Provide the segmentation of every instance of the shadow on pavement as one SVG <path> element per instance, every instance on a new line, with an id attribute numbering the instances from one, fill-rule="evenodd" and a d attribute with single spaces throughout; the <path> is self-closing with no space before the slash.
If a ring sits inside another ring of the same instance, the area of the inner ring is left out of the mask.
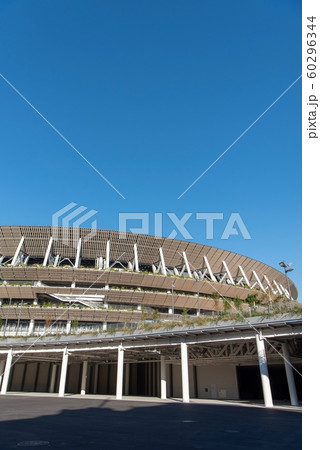
<path id="1" fill-rule="evenodd" d="M 172 403 L 166 404 L 147 402 L 104 400 L 86 400 L 66 398 L 42 398 L 5 396 L 0 399 L 1 416 L 0 421 L 0 449 L 14 449 L 28 447 L 78 449 L 114 449 L 118 448 L 127 449 L 220 449 L 224 450 L 237 449 L 288 449 L 292 450 L 301 448 L 301 413 L 297 412 L 227 405 L 208 405 Z"/>

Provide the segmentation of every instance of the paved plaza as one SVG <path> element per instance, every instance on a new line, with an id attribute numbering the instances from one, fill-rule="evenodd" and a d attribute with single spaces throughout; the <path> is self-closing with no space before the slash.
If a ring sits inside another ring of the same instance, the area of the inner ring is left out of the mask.
<path id="1" fill-rule="evenodd" d="M 134 449 L 219 449 L 223 450 L 240 449 L 288 449 L 292 450 L 301 448 L 301 412 L 300 408 L 281 407 L 270 409 L 264 407 L 243 405 L 239 403 L 217 402 L 198 402 L 183 404 L 177 401 L 159 401 L 130 399 L 119 401 L 107 397 L 87 398 L 72 397 L 60 398 L 52 396 L 7 395 L 0 398 L 0 423 L 1 449 L 13 449 L 29 447 L 46 448 L 85 449 Z"/>

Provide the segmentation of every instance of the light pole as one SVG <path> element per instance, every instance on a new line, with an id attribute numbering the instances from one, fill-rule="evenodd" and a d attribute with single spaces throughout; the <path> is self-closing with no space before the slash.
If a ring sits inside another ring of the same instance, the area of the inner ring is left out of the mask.
<path id="1" fill-rule="evenodd" d="M 291 263 L 287 264 L 283 261 L 282 260 L 279 264 L 284 270 L 286 278 L 287 287 L 289 295 L 289 298 L 290 302 L 292 301 L 290 285 L 289 286 L 288 272 L 290 272 L 294 270 L 294 269 L 290 267 L 293 264 Z"/>

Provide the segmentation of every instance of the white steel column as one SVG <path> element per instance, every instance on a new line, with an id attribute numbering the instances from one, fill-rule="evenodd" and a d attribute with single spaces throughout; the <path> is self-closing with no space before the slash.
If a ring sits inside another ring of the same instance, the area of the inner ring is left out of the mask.
<path id="1" fill-rule="evenodd" d="M 256 334 L 256 341 L 258 357 L 259 364 L 261 377 L 264 401 L 266 407 L 273 407 L 273 402 L 270 384 L 265 348 L 264 341 L 261 334 Z"/>
<path id="2" fill-rule="evenodd" d="M 289 293 L 287 289 L 285 289 L 280 283 L 280 286 L 285 296 L 289 299 L 290 299 Z"/>
<path id="3" fill-rule="evenodd" d="M 192 278 L 192 275 L 189 264 L 186 253 L 187 252 L 183 251 L 183 257 L 187 271 L 190 278 Z"/>
<path id="4" fill-rule="evenodd" d="M 293 370 L 291 365 L 290 364 L 290 356 L 287 342 L 282 344 L 282 348 L 284 359 L 286 374 L 288 385 L 290 397 L 291 405 L 293 406 L 297 406 L 299 405 L 294 378 Z"/>
<path id="5" fill-rule="evenodd" d="M 189 384 L 188 363 L 188 353 L 187 344 L 183 342 L 181 342 L 181 363 L 182 385 L 182 401 L 187 404 L 190 400 L 189 393 Z"/>
<path id="6" fill-rule="evenodd" d="M 105 269 L 109 269 L 110 265 L 110 242 L 108 239 L 106 247 L 106 256 L 105 265 Z"/>
<path id="7" fill-rule="evenodd" d="M 57 368 L 57 364 L 53 364 L 52 369 L 51 376 L 50 380 L 49 393 L 53 393 L 54 391 L 56 379 Z"/>
<path id="8" fill-rule="evenodd" d="M 238 267 L 245 281 L 249 288 L 251 287 L 250 283 L 246 275 L 244 270 L 243 269 L 241 265 L 238 266 Z"/>
<path id="9" fill-rule="evenodd" d="M 81 238 L 79 238 L 77 248 L 75 263 L 75 268 L 79 268 L 81 260 Z"/>
<path id="10" fill-rule="evenodd" d="M 59 397 L 63 397 L 65 393 L 66 378 L 67 374 L 68 358 L 68 353 L 67 348 L 65 348 L 63 354 L 62 364 L 61 369 L 60 379 L 59 388 L 59 394 L 58 392 Z"/>
<path id="11" fill-rule="evenodd" d="M 159 250 L 161 265 L 161 271 L 163 275 L 166 275 L 166 268 L 163 252 L 162 247 L 160 247 Z"/>
<path id="12" fill-rule="evenodd" d="M 35 325 L 35 321 L 34 319 L 30 319 L 30 320 L 28 328 L 28 335 L 31 335 L 34 331 Z"/>
<path id="13" fill-rule="evenodd" d="M 225 261 L 222 261 L 222 263 L 226 272 L 227 272 L 228 278 L 231 283 L 232 284 L 234 285 L 235 283 L 232 276 L 230 271 Z"/>
<path id="14" fill-rule="evenodd" d="M 255 271 L 253 269 L 252 273 L 256 279 L 262 291 L 265 292 L 265 290 L 264 286 L 263 286 L 261 281 L 259 277 Z"/>
<path id="15" fill-rule="evenodd" d="M 10 373 L 12 362 L 12 350 L 11 348 L 8 352 L 7 357 L 4 374 L 3 373 L 3 378 L 1 390 L 1 395 L 5 395 L 7 392 L 8 385 Z"/>
<path id="16" fill-rule="evenodd" d="M 123 391 L 123 374 L 124 354 L 124 350 L 122 346 L 123 345 L 119 345 L 118 350 L 117 371 L 116 395 L 116 397 L 117 401 L 122 399 Z"/>
<path id="17" fill-rule="evenodd" d="M 209 273 L 210 277 L 212 281 L 216 281 L 216 277 L 213 275 L 211 267 L 206 256 L 204 256 L 204 261 Z"/>
<path id="18" fill-rule="evenodd" d="M 264 278 L 267 283 L 267 285 L 268 285 L 270 289 L 273 294 L 277 294 L 276 293 L 269 280 L 267 276 L 265 275 L 264 274 Z"/>
<path id="19" fill-rule="evenodd" d="M 85 395 L 86 391 L 87 371 L 88 363 L 88 362 L 87 360 L 83 361 L 82 370 L 81 387 L 81 395 Z"/>
<path id="20" fill-rule="evenodd" d="M 71 330 L 71 320 L 68 320 L 66 324 L 66 334 L 70 334 Z"/>
<path id="21" fill-rule="evenodd" d="M 0 389 L 1 387 L 1 383 L 3 378 L 5 366 L 5 360 L 1 360 L 0 363 Z"/>
<path id="22" fill-rule="evenodd" d="M 167 388 L 166 369 L 165 356 L 160 356 L 160 367 L 161 385 L 161 399 L 166 399 L 167 397 Z"/>
<path id="23" fill-rule="evenodd" d="M 13 266 L 15 266 L 17 262 L 24 240 L 24 236 L 22 236 L 17 248 L 11 264 Z"/>
<path id="24" fill-rule="evenodd" d="M 53 237 L 51 236 L 49 240 L 49 242 L 46 252 L 45 257 L 43 262 L 43 266 L 47 266 L 49 259 L 50 254 L 53 241 Z"/>
<path id="25" fill-rule="evenodd" d="M 274 285 L 276 286 L 277 292 L 275 292 L 281 295 L 282 293 L 281 289 L 275 280 L 273 280 Z"/>
<path id="26" fill-rule="evenodd" d="M 138 272 L 139 272 L 139 264 L 138 259 L 137 244 L 134 244 L 134 255 L 135 271 Z"/>

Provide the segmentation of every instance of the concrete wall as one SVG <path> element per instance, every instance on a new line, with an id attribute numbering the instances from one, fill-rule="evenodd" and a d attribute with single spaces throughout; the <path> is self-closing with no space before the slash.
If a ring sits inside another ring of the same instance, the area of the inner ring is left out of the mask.
<path id="1" fill-rule="evenodd" d="M 226 399 L 239 399 L 236 371 L 236 367 L 233 365 L 215 365 L 191 366 L 189 364 L 189 382 L 190 398 Z M 173 364 L 172 369 L 173 388 L 172 391 L 173 397 L 182 398 L 182 392 L 181 365 Z M 170 396 L 171 389 L 170 384 L 170 368 L 168 364 L 167 369 L 167 377 L 168 381 L 167 390 L 167 395 Z"/>
<path id="2" fill-rule="evenodd" d="M 35 362 L 33 362 L 27 364 L 27 368 L 26 369 L 24 382 L 23 391 L 30 392 L 35 391 L 36 383 L 36 378 L 38 366 L 39 363 Z"/>
<path id="3" fill-rule="evenodd" d="M 49 385 L 49 381 L 50 363 L 46 362 L 44 363 L 40 363 L 39 365 L 37 381 L 36 388 L 36 392 L 47 392 L 48 390 Z"/>
<path id="4" fill-rule="evenodd" d="M 225 399 L 239 399 L 236 371 L 236 367 L 233 365 L 206 365 L 197 367 L 197 376 L 198 398 Z"/>
<path id="5" fill-rule="evenodd" d="M 48 390 L 49 375 L 50 369 L 50 364 L 45 362 L 41 363 L 35 362 L 30 363 L 16 363 L 12 368 L 11 376 L 11 380 L 9 384 L 9 390 L 13 391 L 38 392 L 47 392 Z"/>
<path id="6" fill-rule="evenodd" d="M 11 381 L 9 384 L 9 389 L 13 391 L 20 391 L 22 390 L 23 376 L 24 376 L 25 364 L 21 363 L 17 363 L 12 367 Z"/>
<path id="7" fill-rule="evenodd" d="M 79 363 L 73 363 L 68 365 L 67 376 L 65 393 L 80 393 L 80 384 L 81 368 L 81 364 Z"/>
<path id="8" fill-rule="evenodd" d="M 172 396 L 175 397 L 181 398 L 182 396 L 182 382 L 181 365 L 176 364 L 172 364 L 172 379 L 173 383 L 172 390 L 170 388 L 170 376 L 167 375 L 169 382 L 169 386 L 167 386 L 167 395 L 170 396 L 170 392 L 172 392 Z M 190 397 L 195 397 L 195 393 L 194 376 L 193 366 L 188 365 L 189 379 L 189 393 Z M 170 368 L 169 371 L 170 373 Z"/>

